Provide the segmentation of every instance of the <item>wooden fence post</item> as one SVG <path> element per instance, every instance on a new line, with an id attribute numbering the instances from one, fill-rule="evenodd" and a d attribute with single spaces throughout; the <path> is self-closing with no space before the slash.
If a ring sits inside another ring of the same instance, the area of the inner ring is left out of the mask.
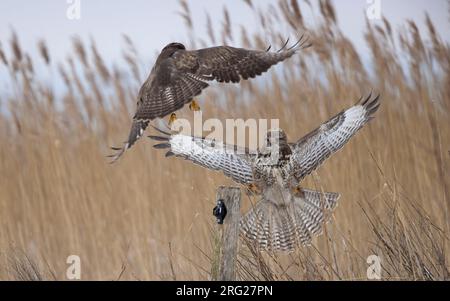
<path id="1" fill-rule="evenodd" d="M 236 267 L 239 233 L 240 214 L 241 196 L 241 192 L 239 187 L 230 187 L 220 186 L 217 191 L 216 197 L 216 201 L 222 200 L 226 206 L 227 214 L 222 225 L 217 224 L 219 236 L 218 239 L 219 248 L 215 260 L 218 265 L 218 270 L 214 276 L 213 272 L 213 280 L 228 281 L 236 280 L 236 272 L 235 265 Z"/>

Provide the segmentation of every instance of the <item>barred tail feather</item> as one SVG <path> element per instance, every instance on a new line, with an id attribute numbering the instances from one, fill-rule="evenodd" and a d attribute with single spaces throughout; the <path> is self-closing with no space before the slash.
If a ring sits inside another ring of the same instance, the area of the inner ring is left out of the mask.
<path id="1" fill-rule="evenodd" d="M 340 195 L 339 193 L 329 192 L 325 192 L 317 191 L 306 189 L 302 189 L 302 191 L 304 195 L 304 201 L 314 206 L 328 210 L 333 210 L 336 208 Z"/>
<path id="2" fill-rule="evenodd" d="M 263 198 L 241 219 L 241 235 L 245 238 L 255 242 L 261 250 L 280 251 L 292 252 L 299 245 L 310 245 L 312 237 L 321 233 L 323 224 L 327 221 L 332 210 L 336 207 L 339 194 L 326 192 L 327 193 L 304 189 L 302 197 L 294 197 L 285 207 Z"/>

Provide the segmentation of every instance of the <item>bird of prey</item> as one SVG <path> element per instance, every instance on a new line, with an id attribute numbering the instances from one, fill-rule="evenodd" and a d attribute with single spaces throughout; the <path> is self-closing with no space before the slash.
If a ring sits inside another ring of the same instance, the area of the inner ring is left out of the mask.
<path id="1" fill-rule="evenodd" d="M 290 57 L 300 50 L 311 46 L 303 36 L 292 46 L 287 48 L 288 40 L 279 51 L 272 52 L 268 50 L 251 50 L 226 46 L 222 46 L 193 50 L 186 50 L 185 46 L 179 43 L 171 43 L 164 47 L 158 57 L 147 79 L 143 84 L 138 94 L 137 108 L 133 119 L 128 139 L 121 148 L 112 147 L 117 153 L 110 156 L 115 161 L 140 138 L 151 120 L 164 117 L 182 108 L 185 104 L 189 103 L 210 84 L 206 82 L 215 80 L 219 82 L 232 83 L 239 83 L 241 79 L 253 78 L 265 72 L 272 66 Z M 198 103 L 192 102 L 190 106 L 191 110 L 199 110 Z M 175 118 L 174 113 L 171 119 Z"/>
<path id="2" fill-rule="evenodd" d="M 316 191 L 300 187 L 300 182 L 320 165 L 331 155 L 343 147 L 356 132 L 372 119 L 380 104 L 379 95 L 359 99 L 357 104 L 339 113 L 296 142 L 288 143 L 285 133 L 281 129 L 269 130 L 263 147 L 253 153 L 242 151 L 236 146 L 225 144 L 214 140 L 180 134 L 170 134 L 161 130 L 165 135 L 149 137 L 160 142 L 153 147 L 169 149 L 165 156 L 176 155 L 208 169 L 221 171 L 235 181 L 248 187 L 259 195 L 260 199 L 243 217 L 240 224 L 241 234 L 246 238 L 257 243 L 260 249 L 265 250 L 293 251 L 297 246 L 310 244 L 313 236 L 321 233 L 323 223 L 327 221 L 335 208 L 339 197 L 339 193 Z"/>

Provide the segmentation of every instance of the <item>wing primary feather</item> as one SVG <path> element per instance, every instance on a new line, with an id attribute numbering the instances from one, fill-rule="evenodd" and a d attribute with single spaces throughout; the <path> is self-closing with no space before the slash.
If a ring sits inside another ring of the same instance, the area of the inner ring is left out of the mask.
<path id="1" fill-rule="evenodd" d="M 364 106 L 365 106 L 367 102 L 371 99 L 372 94 L 372 90 L 367 97 L 362 101 L 361 105 Z"/>
<path id="2" fill-rule="evenodd" d="M 309 41 L 309 40 L 308 36 L 305 36 L 305 34 L 302 34 L 297 42 L 286 50 L 288 51 L 295 50 L 295 51 L 299 49 L 304 49 L 308 48 L 312 46 L 312 43 L 307 42 Z"/>
<path id="3" fill-rule="evenodd" d="M 153 140 L 158 141 L 165 141 L 165 142 L 169 141 L 169 137 L 157 136 L 153 135 L 149 135 L 148 137 Z"/>
<path id="4" fill-rule="evenodd" d="M 377 111 L 380 105 L 379 99 L 380 95 L 381 94 L 378 94 L 372 99 L 366 102 L 366 103 L 364 106 L 366 110 L 366 116 L 369 118 Z"/>
<path id="5" fill-rule="evenodd" d="M 304 49 L 311 47 L 313 45 L 310 41 L 309 43 L 309 36 L 306 36 L 304 40 L 303 40 L 299 46 L 299 48 Z M 302 36 L 303 38 L 303 35 Z"/>
<path id="6" fill-rule="evenodd" d="M 290 39 L 288 37 L 287 39 L 283 46 L 277 51 L 278 53 L 284 50 L 287 45 L 288 44 Z"/>
<path id="7" fill-rule="evenodd" d="M 304 35 L 303 33 L 297 42 L 287 49 L 288 51 L 294 49 L 302 40 Z"/>
<path id="8" fill-rule="evenodd" d="M 158 144 L 152 146 L 156 149 L 164 149 L 169 148 L 171 147 L 170 143 L 162 143 Z"/>

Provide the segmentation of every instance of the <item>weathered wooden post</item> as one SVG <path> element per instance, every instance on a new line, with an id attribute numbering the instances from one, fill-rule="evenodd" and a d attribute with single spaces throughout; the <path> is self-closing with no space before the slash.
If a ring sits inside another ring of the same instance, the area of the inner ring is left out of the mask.
<path id="1" fill-rule="evenodd" d="M 222 200 L 226 210 L 226 216 L 223 221 L 223 224 L 217 224 L 218 230 L 218 248 L 214 260 L 218 265 L 218 269 L 214 272 L 213 270 L 213 280 L 226 281 L 236 280 L 236 273 L 235 268 L 237 259 L 237 255 L 239 235 L 240 209 L 241 201 L 241 192 L 239 187 L 230 187 L 220 186 L 217 191 L 216 198 L 217 203 Z"/>

